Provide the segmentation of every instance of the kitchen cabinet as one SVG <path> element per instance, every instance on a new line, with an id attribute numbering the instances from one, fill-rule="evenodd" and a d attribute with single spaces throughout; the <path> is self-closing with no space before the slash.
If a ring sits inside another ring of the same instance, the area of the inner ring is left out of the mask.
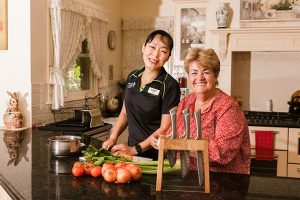
<path id="1" fill-rule="evenodd" d="M 288 177 L 300 178 L 300 128 L 290 128 L 289 131 L 289 136 L 288 155 Z"/>
<path id="2" fill-rule="evenodd" d="M 128 130 L 127 127 L 119 137 L 117 141 L 117 144 L 128 144 Z M 113 128 L 114 127 L 118 118 L 116 117 L 111 117 L 109 118 L 104 118 L 104 122 L 107 123 L 112 124 Z"/>
<path id="3" fill-rule="evenodd" d="M 274 133 L 274 158 L 276 161 L 275 172 L 276 176 L 286 177 L 287 175 L 287 167 L 288 141 L 288 133 L 289 129 L 286 127 L 273 127 L 253 126 L 249 126 L 250 141 L 251 147 L 251 156 L 254 160 L 256 156 L 256 155 L 255 147 L 256 149 L 255 141 L 255 131 L 273 131 Z M 267 166 L 263 166 L 263 160 L 260 164 L 259 162 L 260 161 L 254 161 L 258 163 L 258 167 L 260 165 L 261 171 L 265 170 L 269 170 Z M 254 169 L 256 166 L 251 165 Z"/>
<path id="4" fill-rule="evenodd" d="M 206 28 L 207 20 L 206 13 L 207 15 L 208 2 L 183 2 L 179 1 L 175 3 L 175 22 L 174 41 L 175 47 L 174 52 L 175 50 L 174 63 L 176 65 L 183 65 L 183 61 L 187 53 L 189 48 L 198 47 L 204 47 L 206 43 Z"/>

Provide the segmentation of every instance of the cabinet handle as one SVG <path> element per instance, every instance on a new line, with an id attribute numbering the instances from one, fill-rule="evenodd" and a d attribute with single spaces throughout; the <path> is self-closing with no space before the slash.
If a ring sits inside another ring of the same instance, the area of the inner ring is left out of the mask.
<path id="1" fill-rule="evenodd" d="M 277 131 L 272 131 L 274 135 L 275 134 L 279 134 L 281 132 Z M 254 133 L 256 132 L 256 130 L 252 130 L 249 132 Z"/>
<path id="2" fill-rule="evenodd" d="M 251 153 L 251 158 L 255 158 L 256 156 L 256 154 L 255 153 Z M 274 159 L 277 159 L 278 158 L 278 154 L 273 153 L 275 154 L 273 155 Z M 300 170 L 300 168 L 297 169 Z"/>
<path id="3" fill-rule="evenodd" d="M 297 168 L 297 171 L 300 172 L 300 168 Z"/>

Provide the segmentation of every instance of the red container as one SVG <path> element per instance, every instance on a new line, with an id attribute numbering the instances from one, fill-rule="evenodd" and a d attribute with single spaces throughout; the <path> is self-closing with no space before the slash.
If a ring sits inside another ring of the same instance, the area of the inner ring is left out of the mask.
<path id="1" fill-rule="evenodd" d="M 178 81 L 180 88 L 186 88 L 187 86 L 187 79 L 185 77 L 182 77 L 178 78 Z"/>

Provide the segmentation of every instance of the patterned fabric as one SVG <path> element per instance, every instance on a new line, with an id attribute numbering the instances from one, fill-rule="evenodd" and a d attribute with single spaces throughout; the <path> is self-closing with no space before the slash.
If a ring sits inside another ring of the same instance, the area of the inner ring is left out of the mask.
<path id="1" fill-rule="evenodd" d="M 238 104 L 228 95 L 221 90 L 211 103 L 211 105 L 201 112 L 202 137 L 208 139 L 209 143 L 209 149 L 210 171 L 249 174 L 250 172 L 250 143 L 248 127 L 246 119 Z M 177 136 L 184 136 L 184 122 L 182 112 L 185 108 L 189 107 L 190 115 L 190 138 L 196 138 L 196 125 L 194 115 L 196 95 L 193 93 L 182 99 L 178 106 L 176 116 L 177 123 L 176 125 L 177 131 L 176 129 Z M 191 156 L 191 164 L 190 166 L 192 170 L 196 170 L 196 159 Z M 169 134 L 171 132 L 171 128 L 168 131 Z"/>

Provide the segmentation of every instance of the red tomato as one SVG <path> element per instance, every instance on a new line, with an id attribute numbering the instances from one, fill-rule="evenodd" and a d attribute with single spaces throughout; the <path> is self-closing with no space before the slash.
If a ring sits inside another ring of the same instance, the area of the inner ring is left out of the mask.
<path id="1" fill-rule="evenodd" d="M 117 171 L 117 183 L 129 183 L 131 180 L 131 174 L 129 170 L 125 168 L 118 168 Z"/>
<path id="2" fill-rule="evenodd" d="M 126 167 L 126 163 L 117 163 L 113 166 L 117 169 L 120 168 L 125 168 Z"/>
<path id="3" fill-rule="evenodd" d="M 78 166 L 83 165 L 83 162 L 79 161 L 76 162 L 72 165 L 74 166 Z"/>
<path id="4" fill-rule="evenodd" d="M 102 168 L 99 166 L 93 166 L 95 167 L 91 168 L 90 174 L 94 177 L 98 177 L 101 176 L 102 172 Z"/>
<path id="5" fill-rule="evenodd" d="M 132 180 L 136 181 L 140 179 L 141 179 L 142 175 L 142 171 L 140 167 L 137 165 L 133 163 L 130 163 L 126 165 L 126 169 L 128 169 L 129 170 L 131 174 Z"/>
<path id="6" fill-rule="evenodd" d="M 103 174 L 105 170 L 106 172 L 106 169 L 110 168 L 114 168 L 114 165 L 113 165 L 109 163 L 104 163 L 102 166 L 102 174 Z"/>
<path id="7" fill-rule="evenodd" d="M 84 166 L 85 172 L 85 174 L 90 175 L 91 175 L 91 170 L 94 166 L 93 162 L 85 162 L 83 166 Z"/>
<path id="8" fill-rule="evenodd" d="M 114 167 L 110 167 L 108 168 L 104 171 L 103 172 L 102 177 L 103 175 L 104 180 L 108 182 L 115 182 L 117 178 L 117 172 L 115 168 Z"/>
<path id="9" fill-rule="evenodd" d="M 72 170 L 72 174 L 77 177 L 84 175 L 85 171 L 83 165 L 77 165 L 73 166 Z"/>

